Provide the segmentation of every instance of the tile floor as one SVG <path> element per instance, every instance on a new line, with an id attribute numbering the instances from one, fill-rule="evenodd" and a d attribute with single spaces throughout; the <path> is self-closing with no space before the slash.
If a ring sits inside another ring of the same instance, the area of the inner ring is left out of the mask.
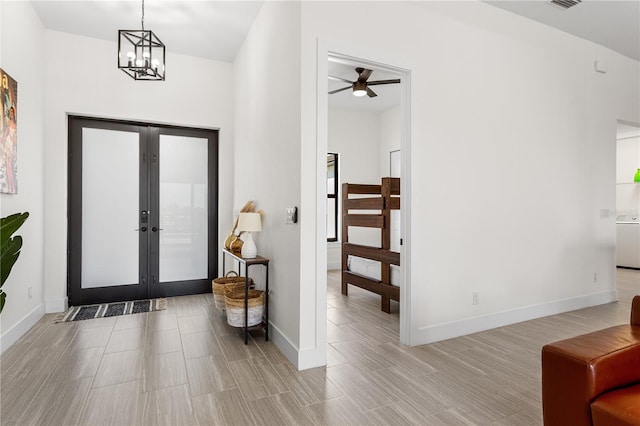
<path id="1" fill-rule="evenodd" d="M 329 272 L 328 315 L 328 367 L 297 372 L 271 342 L 265 342 L 261 331 L 255 332 L 246 347 L 237 330 L 227 326 L 208 295 L 169 298 L 167 311 L 53 325 L 49 314 L 0 357 L 0 424 L 5 425 L 306 425 L 376 424 L 465 425 L 541 425 L 539 350 L 544 343 L 628 321 L 631 297 L 640 293 L 640 271 L 618 269 L 619 302 L 535 320 L 425 346 L 411 348 L 399 345 L 397 304 L 393 314 L 380 313 L 378 297 L 353 287 L 347 299 L 339 293 L 339 273 Z"/>

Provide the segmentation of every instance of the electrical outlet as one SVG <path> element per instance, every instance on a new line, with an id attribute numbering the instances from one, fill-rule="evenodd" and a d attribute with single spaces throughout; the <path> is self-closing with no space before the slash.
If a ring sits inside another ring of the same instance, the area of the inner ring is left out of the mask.
<path id="1" fill-rule="evenodd" d="M 28 299 L 31 299 L 32 297 L 32 287 L 28 287 Z"/>
<path id="2" fill-rule="evenodd" d="M 474 305 L 478 305 L 479 303 L 479 292 L 473 292 L 473 299 L 472 304 Z"/>

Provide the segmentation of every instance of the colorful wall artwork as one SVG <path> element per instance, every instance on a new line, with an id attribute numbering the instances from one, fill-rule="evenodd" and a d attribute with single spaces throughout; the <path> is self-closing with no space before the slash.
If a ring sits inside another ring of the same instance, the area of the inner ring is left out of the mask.
<path id="1" fill-rule="evenodd" d="M 0 106 L 1 110 L 0 123 L 0 193 L 17 194 L 18 189 L 17 178 L 17 82 L 0 68 Z"/>

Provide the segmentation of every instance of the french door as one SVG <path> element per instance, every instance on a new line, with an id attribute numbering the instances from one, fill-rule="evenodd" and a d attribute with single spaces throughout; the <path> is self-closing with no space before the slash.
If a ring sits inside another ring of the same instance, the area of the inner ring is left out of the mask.
<path id="1" fill-rule="evenodd" d="M 69 117 L 68 295 L 71 305 L 78 305 L 210 292 L 211 281 L 217 274 L 218 131 L 158 126 L 76 117 Z"/>

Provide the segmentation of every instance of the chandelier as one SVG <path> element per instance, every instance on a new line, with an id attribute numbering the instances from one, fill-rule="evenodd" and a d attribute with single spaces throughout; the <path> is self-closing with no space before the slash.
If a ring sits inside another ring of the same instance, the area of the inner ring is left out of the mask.
<path id="1" fill-rule="evenodd" d="M 165 46 L 153 32 L 154 31 L 144 29 L 144 0 L 142 0 L 142 9 L 141 30 L 118 30 L 118 67 L 135 80 L 165 80 Z"/>

